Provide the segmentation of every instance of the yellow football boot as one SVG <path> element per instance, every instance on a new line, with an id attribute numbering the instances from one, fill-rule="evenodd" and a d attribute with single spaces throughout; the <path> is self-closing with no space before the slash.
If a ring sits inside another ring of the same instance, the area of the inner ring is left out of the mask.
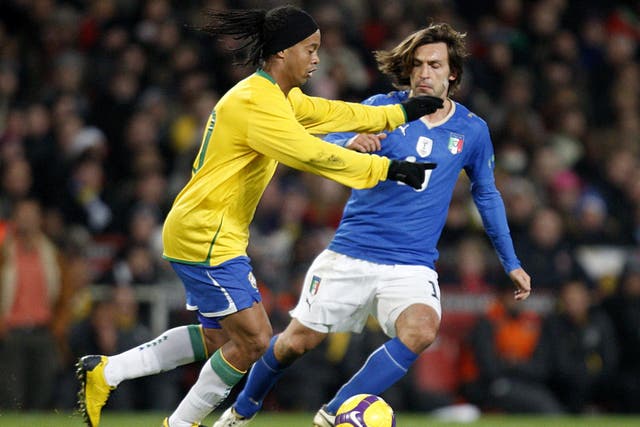
<path id="1" fill-rule="evenodd" d="M 86 424 L 90 427 L 98 427 L 100 421 L 101 411 L 106 403 L 111 392 L 115 387 L 109 386 L 106 381 L 104 374 L 104 369 L 108 362 L 107 356 L 93 355 L 81 357 L 76 365 L 76 373 L 77 377 L 80 382 L 80 388 L 78 392 L 78 406 Z"/>

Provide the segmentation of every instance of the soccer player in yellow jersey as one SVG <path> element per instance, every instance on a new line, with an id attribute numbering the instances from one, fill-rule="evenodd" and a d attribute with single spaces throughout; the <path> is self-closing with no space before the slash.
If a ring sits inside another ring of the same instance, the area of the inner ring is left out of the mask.
<path id="1" fill-rule="evenodd" d="M 311 77 L 319 62 L 320 32 L 312 17 L 296 7 L 286 6 L 268 10 L 230 10 L 210 13 L 210 22 L 204 29 L 214 35 L 229 35 L 246 42 L 243 48 L 249 47 L 249 61 L 259 70 L 237 84 L 219 100 L 207 123 L 199 152 L 193 164 L 191 179 L 177 197 L 165 221 L 163 233 L 164 258 L 168 259 L 185 286 L 187 309 L 196 311 L 200 324 L 174 328 L 148 343 L 114 356 L 97 355 L 85 356 L 77 363 L 80 382 L 79 405 L 88 426 L 96 427 L 110 392 L 123 380 L 150 375 L 198 360 L 206 360 L 197 381 L 172 415 L 164 420 L 163 426 L 180 427 L 196 426 L 225 399 L 231 389 L 268 347 L 272 329 L 261 300 L 246 252 L 250 225 L 257 205 L 279 162 L 294 168 L 315 173 L 354 188 L 369 188 L 386 179 L 401 181 L 418 189 L 422 185 L 426 170 L 436 166 L 431 163 L 410 163 L 352 151 L 323 141 L 311 135 L 340 131 L 375 132 L 393 128 L 441 108 L 443 100 L 427 96 L 410 98 L 404 104 L 375 107 L 305 96 L 299 88 Z"/>

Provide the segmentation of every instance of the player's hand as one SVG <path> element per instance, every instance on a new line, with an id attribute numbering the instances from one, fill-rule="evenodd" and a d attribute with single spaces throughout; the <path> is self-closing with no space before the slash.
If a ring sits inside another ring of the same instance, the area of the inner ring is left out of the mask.
<path id="1" fill-rule="evenodd" d="M 512 281 L 516 287 L 516 289 L 514 292 L 514 298 L 519 301 L 525 300 L 529 296 L 531 292 L 531 280 L 529 275 L 521 268 L 517 268 L 509 272 L 509 276 Z"/>
<path id="2" fill-rule="evenodd" d="M 420 189 L 424 183 L 425 177 L 425 170 L 436 168 L 437 164 L 433 163 L 417 163 L 405 161 L 391 160 L 388 171 L 387 179 L 402 182 L 416 189 Z"/>
<path id="3" fill-rule="evenodd" d="M 445 105 L 443 99 L 436 97 L 424 95 L 411 97 L 401 103 L 405 111 L 407 118 L 407 123 L 416 120 L 425 115 L 431 114 Z"/>
<path id="4" fill-rule="evenodd" d="M 359 134 L 352 138 L 345 146 L 345 148 L 364 153 L 373 152 L 377 151 L 381 149 L 381 140 L 385 139 L 387 136 L 384 132 L 379 134 Z"/>

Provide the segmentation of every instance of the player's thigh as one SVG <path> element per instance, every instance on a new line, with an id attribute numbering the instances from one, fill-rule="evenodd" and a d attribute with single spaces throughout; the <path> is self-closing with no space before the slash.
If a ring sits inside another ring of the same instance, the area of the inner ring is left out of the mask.
<path id="1" fill-rule="evenodd" d="M 376 299 L 373 312 L 385 334 L 393 337 L 397 336 L 396 322 L 403 312 L 413 306 L 418 306 L 406 313 L 410 315 L 416 315 L 425 314 L 420 306 L 425 306 L 432 309 L 435 313 L 438 324 L 441 316 L 440 292 L 437 273 L 428 267 L 420 266 L 412 266 L 396 265 L 386 267 L 380 270 L 377 283 Z"/>
<path id="2" fill-rule="evenodd" d="M 321 333 L 348 331 L 360 332 L 364 326 L 374 298 L 374 275 L 371 268 L 372 264 L 366 261 L 356 259 L 325 249 L 313 262 L 306 274 L 297 306 L 291 312 L 291 316 L 297 319 L 302 325 Z"/>

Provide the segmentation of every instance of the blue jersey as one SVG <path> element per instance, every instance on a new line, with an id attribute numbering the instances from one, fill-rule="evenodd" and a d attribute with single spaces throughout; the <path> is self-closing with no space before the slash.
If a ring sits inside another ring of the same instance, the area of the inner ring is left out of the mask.
<path id="1" fill-rule="evenodd" d="M 425 265 L 433 269 L 438 256 L 437 244 L 444 226 L 454 187 L 461 171 L 465 170 L 470 179 L 472 196 L 482 218 L 485 229 L 497 252 L 504 269 L 508 272 L 521 266 L 515 254 L 507 222 L 503 201 L 495 185 L 494 174 L 494 154 L 487 123 L 459 103 L 454 103 L 453 110 L 444 121 L 431 127 L 420 119 L 403 125 L 388 133 L 386 138 L 381 141 L 381 150 L 377 153 L 393 159 L 437 163 L 437 169 L 426 171 L 426 179 L 421 190 L 416 190 L 404 184 L 388 180 L 366 190 L 353 190 L 344 210 L 341 222 L 328 249 L 350 256 L 382 264 L 398 264 Z M 408 97 L 406 90 L 385 95 L 376 95 L 363 102 L 372 105 L 381 105 L 399 103 Z M 327 134 L 326 140 L 344 146 L 354 133 Z"/>

